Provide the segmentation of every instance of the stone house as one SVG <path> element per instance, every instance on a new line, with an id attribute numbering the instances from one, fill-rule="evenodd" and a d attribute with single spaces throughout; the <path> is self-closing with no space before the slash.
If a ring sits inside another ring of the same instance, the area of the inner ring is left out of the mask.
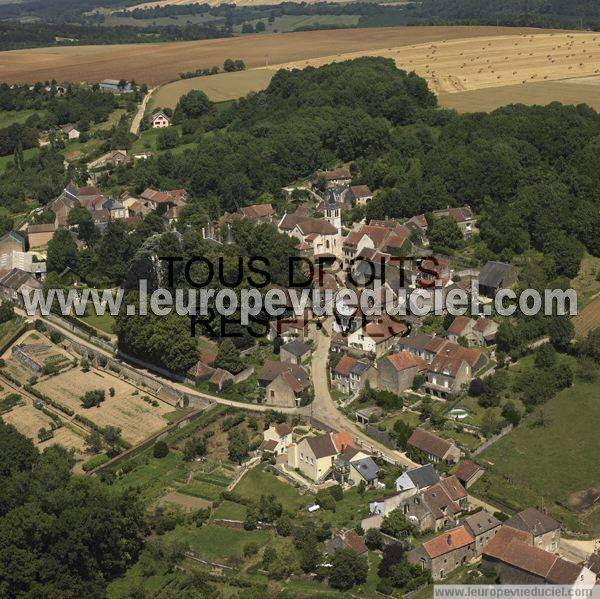
<path id="1" fill-rule="evenodd" d="M 280 361 L 300 365 L 302 361 L 310 356 L 311 350 L 310 346 L 303 342 L 297 339 L 293 339 L 293 340 L 285 344 L 280 347 Z"/>
<path id="2" fill-rule="evenodd" d="M 64 141 L 76 140 L 80 138 L 80 132 L 74 124 L 67 124 L 60 127 Z"/>
<path id="3" fill-rule="evenodd" d="M 397 321 L 385 315 L 376 317 L 363 327 L 360 327 L 355 331 L 348 335 L 348 347 L 355 348 L 367 353 L 372 353 L 378 358 L 382 356 L 392 348 L 394 342 L 394 338 L 406 332 L 407 328 L 405 324 Z"/>
<path id="4" fill-rule="evenodd" d="M 435 463 L 442 461 L 448 463 L 454 463 L 459 461 L 461 454 L 460 450 L 453 441 L 444 439 L 422 428 L 418 427 L 413 432 L 408 441 L 408 445 L 424 452 L 427 456 L 429 460 Z"/>
<path id="5" fill-rule="evenodd" d="M 395 484 L 396 490 L 404 497 L 408 497 L 416 494 L 440 482 L 439 476 L 432 464 L 427 464 L 422 466 L 408 470 L 396 479 Z"/>
<path id="6" fill-rule="evenodd" d="M 348 395 L 353 395 L 359 392 L 366 382 L 368 373 L 370 366 L 368 362 L 354 358 L 348 355 L 343 355 L 333 370 L 332 382 L 335 387 Z"/>
<path id="7" fill-rule="evenodd" d="M 24 306 L 24 296 L 32 294 L 35 290 L 43 288 L 43 284 L 29 273 L 17 268 L 13 268 L 0 277 L 0 293 L 9 300 L 19 304 L 20 306 Z"/>
<path id="8" fill-rule="evenodd" d="M 351 198 L 355 205 L 359 206 L 363 206 L 367 204 L 373 197 L 373 193 L 370 188 L 366 185 L 359 185 L 355 186 L 351 186 L 350 189 Z"/>
<path id="9" fill-rule="evenodd" d="M 444 353 L 435 357 L 431 364 L 428 367 L 426 378 L 425 387 L 430 394 L 437 397 L 447 398 L 460 392 L 462 388 L 470 382 L 473 377 L 470 364 L 460 356 Z"/>
<path id="10" fill-rule="evenodd" d="M 414 379 L 416 375 L 425 371 L 426 365 L 422 358 L 414 356 L 405 350 L 400 352 L 393 353 L 383 357 L 377 363 L 377 367 L 372 369 L 370 373 L 370 379 L 372 386 L 377 389 L 386 390 L 399 395 L 412 387 Z"/>
<path id="11" fill-rule="evenodd" d="M 441 580 L 449 573 L 458 567 L 467 564 L 476 557 L 475 540 L 463 525 L 447 531 L 425 542 L 419 547 L 409 552 L 407 556 L 408 563 L 417 564 L 430 571 L 433 580 Z"/>
<path id="12" fill-rule="evenodd" d="M 517 272 L 515 267 L 511 264 L 495 261 L 488 261 L 479 274 L 479 294 L 491 298 L 501 289 L 512 287 L 516 283 L 517 277 Z"/>
<path id="13" fill-rule="evenodd" d="M 461 460 L 457 465 L 453 471 L 454 475 L 466 489 L 472 485 L 484 474 L 485 470 L 477 464 L 468 460 Z"/>
<path id="14" fill-rule="evenodd" d="M 295 364 L 281 362 L 267 361 L 263 366 L 257 377 L 258 386 L 265 391 L 265 402 L 269 404 L 285 407 L 298 407 L 304 394 L 310 387 L 310 382 L 308 374 L 302 367 Z"/>
<path id="15" fill-rule="evenodd" d="M 477 232 L 476 220 L 470 206 L 466 205 L 461 207 L 456 207 L 439 210 L 433 212 L 433 215 L 438 218 L 442 217 L 454 219 L 462 233 L 464 239 L 467 239 Z"/>
<path id="16" fill-rule="evenodd" d="M 475 546 L 477 555 L 481 555 L 483 549 L 494 537 L 500 530 L 502 523 L 495 517 L 484 510 L 472 514 L 461 519 L 460 522 L 475 539 Z"/>
<path id="17" fill-rule="evenodd" d="M 535 508 L 530 507 L 514 515 L 505 522 L 505 525 L 531 534 L 535 546 L 546 551 L 553 552 L 557 550 L 561 535 L 561 527 L 558 522 Z"/>
<path id="18" fill-rule="evenodd" d="M 465 316 L 457 316 L 452 323 L 447 332 L 447 336 L 450 341 L 457 343 L 460 337 L 465 338 L 470 346 L 476 345 L 484 347 L 494 342 L 499 325 L 492 320 L 482 317 L 476 320 Z"/>

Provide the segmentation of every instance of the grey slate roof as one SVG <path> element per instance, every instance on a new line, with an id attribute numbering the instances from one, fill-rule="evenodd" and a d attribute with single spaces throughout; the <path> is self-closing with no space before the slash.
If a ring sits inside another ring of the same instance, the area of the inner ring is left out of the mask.
<path id="1" fill-rule="evenodd" d="M 361 376 L 370 368 L 370 364 L 361 361 L 357 361 L 357 362 L 352 368 L 350 373 L 355 374 L 360 377 Z"/>
<path id="2" fill-rule="evenodd" d="M 488 261 L 479 274 L 479 284 L 484 287 L 497 288 L 501 287 L 505 281 L 514 277 L 515 273 L 515 267 L 511 264 L 495 261 Z"/>
<path id="3" fill-rule="evenodd" d="M 501 525 L 500 521 L 492 515 L 483 510 L 481 511 L 463 518 L 461 522 L 473 536 L 485 533 Z"/>
<path id="4" fill-rule="evenodd" d="M 367 457 L 362 459 L 351 462 L 351 466 L 368 482 L 375 480 L 378 476 L 379 468 L 371 457 Z"/>
<path id="5" fill-rule="evenodd" d="M 506 520 L 505 525 L 516 529 L 532 533 L 535 537 L 560 528 L 560 524 L 550 517 L 534 508 L 528 508 Z"/>
<path id="6" fill-rule="evenodd" d="M 301 341 L 297 340 L 293 340 L 288 343 L 283 345 L 279 348 L 282 349 L 295 356 L 299 358 L 301 357 L 309 351 L 310 351 L 310 347 L 305 343 Z"/>
<path id="7" fill-rule="evenodd" d="M 408 471 L 407 474 L 413 482 L 417 488 L 421 489 L 432 486 L 440 481 L 439 476 L 431 463 L 425 465 Z"/>

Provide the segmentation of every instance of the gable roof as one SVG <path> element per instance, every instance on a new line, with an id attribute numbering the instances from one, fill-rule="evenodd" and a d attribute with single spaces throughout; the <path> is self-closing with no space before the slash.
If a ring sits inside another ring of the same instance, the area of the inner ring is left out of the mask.
<path id="1" fill-rule="evenodd" d="M 407 331 L 407 327 L 403 322 L 399 322 L 385 315 L 378 317 L 367 324 L 364 328 L 364 335 L 368 336 L 377 343 L 375 344 L 383 342 L 395 336 L 403 333 Z"/>
<path id="2" fill-rule="evenodd" d="M 484 510 L 482 510 L 474 514 L 464 517 L 461 521 L 473 536 L 485 533 L 501 525 L 501 522 L 495 517 Z"/>
<path id="3" fill-rule="evenodd" d="M 356 198 L 372 197 L 373 193 L 370 188 L 366 185 L 357 185 L 350 187 L 352 194 Z"/>
<path id="4" fill-rule="evenodd" d="M 421 489 L 431 486 L 439 482 L 439 475 L 431 463 L 425 465 L 405 472 L 417 488 Z"/>
<path id="5" fill-rule="evenodd" d="M 424 360 L 417 356 L 413 356 L 409 351 L 401 351 L 385 357 L 395 369 L 395 370 L 400 371 L 415 367 L 420 371 L 426 369 L 426 364 Z"/>
<path id="6" fill-rule="evenodd" d="M 28 234 L 42 233 L 49 232 L 54 232 L 56 228 L 53 222 L 52 223 L 44 224 L 29 225 L 27 230 Z"/>
<path id="7" fill-rule="evenodd" d="M 370 482 L 374 480 L 378 477 L 379 468 L 375 462 L 370 456 L 365 458 L 350 462 L 350 466 L 354 468 L 361 476 L 365 481 Z"/>
<path id="8" fill-rule="evenodd" d="M 545 514 L 534 508 L 530 507 L 509 518 L 505 523 L 506 526 L 529 532 L 535 536 L 537 536 L 559 529 L 561 525 L 556 521 Z"/>
<path id="9" fill-rule="evenodd" d="M 316 458 L 320 458 L 337 455 L 338 452 L 331 438 L 331 434 L 322 434 L 320 435 L 306 438 L 307 443 L 313 452 Z"/>
<path id="10" fill-rule="evenodd" d="M 474 330 L 481 333 L 485 333 L 489 326 L 493 326 L 496 324 L 493 320 L 482 317 L 480 317 L 475 323 L 473 327 Z"/>
<path id="11" fill-rule="evenodd" d="M 335 373 L 344 376 L 348 376 L 351 374 L 356 374 L 357 376 L 361 376 L 370 368 L 369 364 L 347 355 L 344 355 L 339 361 L 334 370 Z"/>
<path id="12" fill-rule="evenodd" d="M 280 349 L 286 351 L 299 358 L 303 356 L 310 351 L 310 346 L 303 342 L 297 339 L 294 339 L 286 344 L 282 345 Z"/>
<path id="13" fill-rule="evenodd" d="M 240 208 L 240 213 L 245 216 L 251 219 L 257 219 L 272 216 L 275 212 L 271 204 L 270 203 L 266 204 L 256 204 Z"/>
<path id="14" fill-rule="evenodd" d="M 456 477 L 453 475 L 442 480 L 441 483 L 449 497 L 453 500 L 456 501 L 467 497 L 467 493 L 465 489 Z"/>
<path id="15" fill-rule="evenodd" d="M 481 286 L 493 288 L 499 288 L 503 285 L 505 280 L 513 278 L 515 276 L 516 270 L 514 266 L 510 264 L 496 261 L 488 261 L 484 266 L 479 275 L 479 285 Z"/>
<path id="16" fill-rule="evenodd" d="M 27 287 L 35 289 L 42 289 L 42 283 L 35 278 L 29 273 L 17 268 L 13 268 L 0 278 L 0 285 L 8 288 L 14 291 L 19 292 L 23 287 Z"/>
<path id="17" fill-rule="evenodd" d="M 525 543 L 532 544 L 532 536 L 528 533 L 502 525 L 500 529 L 497 533 L 483 549 L 483 554 L 488 556 L 502 561 L 509 546 L 514 539 Z"/>
<path id="18" fill-rule="evenodd" d="M 18 233 L 15 231 L 10 231 L 6 233 L 1 237 L 0 238 L 0 244 L 4 241 L 9 239 L 18 243 L 23 247 L 25 246 L 25 241 L 23 237 Z"/>
<path id="19" fill-rule="evenodd" d="M 257 377 L 258 381 L 261 386 L 266 386 L 280 376 L 284 377 L 283 378 L 297 395 L 309 387 L 309 377 L 305 370 L 301 367 L 295 364 L 271 361 L 266 361 Z"/>
<path id="20" fill-rule="evenodd" d="M 525 571 L 544 578 L 548 575 L 557 558 L 552 554 L 520 540 L 513 539 L 507 547 L 501 560 L 506 563 Z"/>
<path id="21" fill-rule="evenodd" d="M 454 476 L 464 483 L 468 482 L 472 478 L 480 471 L 484 469 L 477 464 L 471 461 L 467 460 L 461 460 L 457 465 L 453 472 Z"/>
<path id="22" fill-rule="evenodd" d="M 422 428 L 418 427 L 413 431 L 407 443 L 429 454 L 442 459 L 451 448 L 456 447 L 453 442 L 444 439 Z"/>
<path id="23" fill-rule="evenodd" d="M 466 546 L 474 542 L 474 539 L 463 525 L 447 531 L 423 543 L 423 548 L 431 558 L 435 558 Z"/>
<path id="24" fill-rule="evenodd" d="M 462 336 L 468 326 L 474 322 L 471 318 L 464 316 L 456 316 L 449 328 L 447 332 L 453 335 Z"/>
<path id="25" fill-rule="evenodd" d="M 338 452 L 342 452 L 345 448 L 350 447 L 355 447 L 355 445 L 351 435 L 345 431 L 342 431 L 331 433 L 331 438 L 334 445 Z"/>
<path id="26" fill-rule="evenodd" d="M 363 540 L 354 530 L 350 529 L 341 533 L 342 540 L 347 547 L 355 551 L 360 554 L 367 552 L 367 548 Z"/>
<path id="27" fill-rule="evenodd" d="M 350 171 L 344 167 L 340 168 L 318 172 L 318 175 L 323 175 L 327 181 L 337 180 L 350 179 L 351 177 Z"/>
<path id="28" fill-rule="evenodd" d="M 575 584 L 582 570 L 582 566 L 568 561 L 559 557 L 554 563 L 547 574 L 546 579 L 550 584 L 569 585 Z"/>
<path id="29" fill-rule="evenodd" d="M 441 483 L 438 483 L 423 491 L 423 500 L 426 506 L 428 507 L 435 519 L 443 518 L 445 516 L 450 512 L 452 514 L 458 514 L 461 510 L 460 506 L 451 498 L 445 488 Z"/>

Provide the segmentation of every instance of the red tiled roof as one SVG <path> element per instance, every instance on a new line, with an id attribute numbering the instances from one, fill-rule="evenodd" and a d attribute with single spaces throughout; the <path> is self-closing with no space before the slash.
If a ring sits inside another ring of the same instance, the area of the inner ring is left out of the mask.
<path id="1" fill-rule="evenodd" d="M 555 555 L 538 548 L 532 546 L 525 542 L 518 540 L 512 540 L 509 544 L 504 553 L 502 561 L 523 570 L 544 578 L 548 575 L 557 558 Z"/>
<path id="2" fill-rule="evenodd" d="M 396 321 L 389 317 L 384 316 L 382 317 L 377 317 L 377 319 L 368 323 L 364 329 L 364 333 L 370 337 L 378 343 L 385 341 L 390 338 L 400 334 L 406 332 L 407 328 L 404 323 Z"/>
<path id="3" fill-rule="evenodd" d="M 274 451 L 277 446 L 278 442 L 275 440 L 272 439 L 268 440 L 264 440 L 258 448 L 267 451 Z"/>
<path id="4" fill-rule="evenodd" d="M 292 429 L 291 428 L 287 423 L 283 422 L 284 423 L 279 423 L 274 426 L 276 433 L 281 437 L 287 436 L 288 435 L 292 433 Z"/>
<path id="5" fill-rule="evenodd" d="M 333 443 L 335 447 L 338 452 L 342 452 L 346 447 L 356 447 L 353 440 L 351 435 L 348 432 L 343 431 L 339 432 L 332 433 L 331 438 Z"/>
<path id="6" fill-rule="evenodd" d="M 448 329 L 448 333 L 459 336 L 463 335 L 464 331 L 468 327 L 472 320 L 471 318 L 464 316 L 456 316 L 452 323 Z"/>
<path id="7" fill-rule="evenodd" d="M 561 558 L 557 558 L 547 575 L 546 579 L 550 584 L 569 585 L 575 584 L 582 570 L 582 566 L 573 563 Z"/>
<path id="8" fill-rule="evenodd" d="M 341 535 L 345 545 L 349 548 L 355 551 L 359 554 L 366 553 L 368 550 L 362 537 L 361 537 L 353 530 L 348 530 Z"/>
<path id="9" fill-rule="evenodd" d="M 339 361 L 334 370 L 335 373 L 344 376 L 348 376 L 353 368 L 358 363 L 357 359 L 347 355 L 344 355 Z"/>
<path id="10" fill-rule="evenodd" d="M 440 483 L 437 483 L 430 487 L 423 492 L 423 500 L 436 519 L 443 518 L 449 512 L 452 514 L 458 514 L 461 510 L 460 506 L 450 497 L 444 486 Z"/>
<path id="11" fill-rule="evenodd" d="M 423 547 L 427 553 L 431 558 L 435 558 L 466 546 L 474 542 L 474 539 L 463 525 L 445 532 L 423 543 Z"/>
<path id="12" fill-rule="evenodd" d="M 426 364 L 424 360 L 419 357 L 413 355 L 407 351 L 401 351 L 387 356 L 387 359 L 398 372 L 413 367 L 417 367 L 419 371 L 426 369 Z"/>
<path id="13" fill-rule="evenodd" d="M 531 544 L 533 540 L 531 534 L 526 532 L 511 528 L 503 525 L 497 533 L 483 549 L 483 554 L 490 557 L 500 560 L 504 560 L 504 555 L 508 548 L 508 547 L 513 540 L 518 540 L 522 542 Z"/>
<path id="14" fill-rule="evenodd" d="M 493 326 L 495 324 L 492 320 L 484 318 L 479 318 L 476 322 L 473 328 L 477 331 L 483 333 L 484 333 L 489 326 Z"/>

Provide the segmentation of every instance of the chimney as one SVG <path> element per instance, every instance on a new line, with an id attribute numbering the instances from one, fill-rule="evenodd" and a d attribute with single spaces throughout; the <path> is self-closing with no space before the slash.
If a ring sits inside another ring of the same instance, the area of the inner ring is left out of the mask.
<path id="1" fill-rule="evenodd" d="M 450 534 L 447 537 L 447 543 L 450 547 L 452 544 L 452 538 Z"/>

